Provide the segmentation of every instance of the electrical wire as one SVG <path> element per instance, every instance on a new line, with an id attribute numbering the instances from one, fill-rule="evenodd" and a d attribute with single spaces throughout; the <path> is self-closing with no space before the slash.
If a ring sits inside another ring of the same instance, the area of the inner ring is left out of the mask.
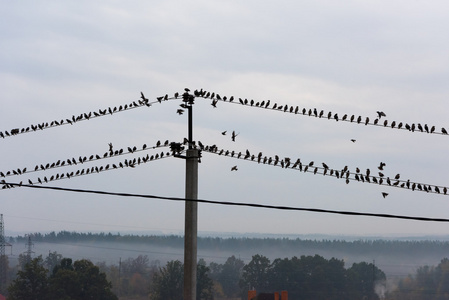
<path id="1" fill-rule="evenodd" d="M 303 164 L 299 158 L 295 161 L 288 158 L 280 159 L 278 155 L 271 157 L 263 156 L 262 151 L 257 155 L 251 155 L 250 151 L 246 149 L 246 153 L 222 149 L 218 149 L 217 145 L 207 146 L 203 145 L 202 150 L 209 153 L 231 158 L 254 162 L 265 165 L 300 171 L 307 173 L 311 173 L 320 175 L 333 177 L 345 181 L 347 185 L 351 181 L 363 182 L 398 188 L 442 195 L 449 195 L 448 191 L 449 187 L 422 183 L 399 179 L 399 177 L 395 178 L 384 177 L 372 175 L 371 173 L 363 174 L 360 171 L 352 172 L 346 167 L 340 170 L 330 168 L 325 164 L 323 163 L 326 167 L 315 166 L 312 162 L 308 164 Z"/>
<path id="2" fill-rule="evenodd" d="M 370 117 L 365 117 L 345 114 L 342 116 L 338 116 L 338 113 L 329 112 L 325 113 L 324 110 L 301 108 L 299 106 L 281 105 L 271 100 L 267 100 L 257 101 L 239 98 L 233 102 L 237 98 L 232 97 L 221 96 L 217 93 L 204 91 L 201 89 L 200 91 L 196 90 L 194 96 L 212 100 L 211 106 L 217 107 L 217 103 L 218 101 L 246 106 L 254 108 L 264 109 L 305 116 L 314 117 L 322 119 L 332 120 L 351 123 L 368 126 L 374 126 L 381 127 L 404 130 L 411 132 L 415 132 L 444 135 L 448 135 L 448 131 L 442 126 L 441 131 L 437 131 L 435 126 L 428 126 L 427 124 L 415 123 L 410 124 L 403 122 L 398 122 L 394 121 L 390 122 L 384 118 L 381 122 L 381 118 L 387 116 L 382 112 L 377 112 L 379 116 L 371 122 Z"/>
<path id="3" fill-rule="evenodd" d="M 121 112 L 136 108 L 143 107 L 151 107 L 155 103 L 160 103 L 164 101 L 176 99 L 178 98 L 179 93 L 175 93 L 175 97 L 168 97 L 168 95 L 161 97 L 157 97 L 157 100 L 150 102 L 141 92 L 141 99 L 135 100 L 128 104 L 113 107 L 109 107 L 103 110 L 99 108 L 98 112 L 94 111 L 87 113 L 82 113 L 78 115 L 74 115 L 70 118 L 61 119 L 60 121 L 54 120 L 49 122 L 45 122 L 37 124 L 31 124 L 30 126 L 19 128 L 14 128 L 8 131 L 9 130 L 0 131 L 0 138 L 5 138 L 15 136 L 21 134 L 28 133 L 69 124 L 72 125 L 78 122 L 92 119 L 108 115 L 112 115 Z"/>
<path id="4" fill-rule="evenodd" d="M 147 147 L 147 144 L 143 144 L 142 148 L 132 147 L 127 147 L 128 152 L 125 152 L 123 148 L 119 150 L 113 150 L 111 143 L 111 150 L 106 152 L 102 155 L 94 154 L 85 156 L 81 156 L 77 159 L 73 158 L 75 157 L 60 160 L 50 163 L 38 164 L 32 169 L 22 168 L 18 168 L 7 171 L 0 171 L 0 177 L 7 178 L 5 177 L 21 175 L 28 173 L 43 171 L 62 167 L 66 167 L 81 164 L 87 163 L 99 160 L 111 158 L 143 151 L 153 150 L 157 148 L 168 147 L 170 143 L 167 139 L 163 144 L 158 140 L 154 146 Z"/>
<path id="5" fill-rule="evenodd" d="M 259 208 L 295 211 L 304 211 L 321 213 L 337 214 L 351 216 L 364 216 L 397 219 L 434 222 L 449 222 L 449 219 L 441 218 L 420 217 L 399 215 L 387 214 L 371 213 L 347 211 L 328 210 L 324 209 L 283 206 L 261 204 L 240 202 L 219 201 L 200 199 L 190 199 L 175 197 L 171 197 L 151 195 L 124 193 L 111 192 L 95 190 L 78 189 L 46 186 L 40 186 L 14 183 L 4 182 L 1 184 L 12 186 L 18 186 L 39 189 L 55 190 L 60 191 L 95 194 L 114 196 L 127 197 L 147 198 L 152 199 L 158 199 L 170 201 L 187 201 L 210 204 Z"/>

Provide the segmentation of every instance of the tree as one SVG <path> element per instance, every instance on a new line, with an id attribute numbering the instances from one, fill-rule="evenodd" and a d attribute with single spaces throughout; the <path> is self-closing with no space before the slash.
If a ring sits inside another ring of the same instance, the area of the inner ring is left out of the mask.
<path id="1" fill-rule="evenodd" d="M 244 263 L 241 259 L 237 259 L 234 255 L 227 259 L 225 263 L 222 265 L 221 270 L 217 277 L 217 281 L 219 281 L 222 287 L 224 294 L 228 297 L 234 297 L 239 294 L 239 284 L 243 271 Z"/>
<path id="2" fill-rule="evenodd" d="M 8 299 L 11 300 L 36 299 L 43 300 L 48 299 L 48 290 L 47 269 L 44 268 L 42 264 L 43 264 L 42 256 L 39 256 L 28 263 L 24 266 L 23 270 L 18 271 L 17 277 L 11 284 L 8 288 Z"/>
<path id="3" fill-rule="evenodd" d="M 67 258 L 61 259 L 61 264 L 55 267 L 52 275 L 50 278 L 50 288 L 51 299 L 71 299 L 76 300 L 87 299 L 110 300 L 114 300 L 119 299 L 111 292 L 111 283 L 106 280 L 106 275 L 98 270 L 100 269 L 90 261 L 85 259 L 79 260 L 72 264 L 72 260 Z"/>
<path id="4" fill-rule="evenodd" d="M 196 285 L 197 293 L 197 299 L 206 300 L 213 300 L 213 281 L 208 275 L 210 269 L 207 267 L 205 261 L 201 258 L 197 265 L 197 287 Z"/>
<path id="5" fill-rule="evenodd" d="M 351 293 L 352 297 L 357 298 L 376 299 L 380 299 L 376 293 L 376 285 L 385 285 L 386 277 L 385 273 L 378 269 L 375 265 L 371 263 L 362 262 L 360 263 L 355 263 L 347 270 Z"/>
<path id="6" fill-rule="evenodd" d="M 150 285 L 150 298 L 156 300 L 177 300 L 183 298 L 183 283 L 184 265 L 178 260 L 167 262 L 166 267 L 159 268 L 159 272 L 155 272 L 153 275 L 152 281 Z M 213 300 L 213 281 L 208 275 L 209 269 L 205 264 L 204 260 L 200 260 L 197 265 L 197 299 L 208 300 Z"/>
<path id="7" fill-rule="evenodd" d="M 270 260 L 266 257 L 258 254 L 253 256 L 252 255 L 252 259 L 248 264 L 243 267 L 242 280 L 240 284 L 242 288 L 253 288 L 260 292 L 269 290 L 269 281 L 268 281 L 270 266 Z"/>
<path id="8" fill-rule="evenodd" d="M 46 258 L 45 257 L 44 265 L 48 270 L 51 273 L 56 266 L 60 264 L 62 259 L 62 255 L 57 253 L 55 250 L 54 252 L 50 252 Z"/>
<path id="9" fill-rule="evenodd" d="M 158 300 L 177 300 L 183 298 L 183 275 L 184 271 L 183 264 L 178 260 L 168 261 L 165 267 L 159 268 L 159 272 L 155 273 L 153 276 L 152 282 L 150 286 L 150 291 L 151 299 Z"/>
<path id="10" fill-rule="evenodd" d="M 422 300 L 426 299 L 449 300 L 449 290 L 448 286 L 449 282 L 449 260 L 445 257 L 437 267 L 424 266 L 419 268 L 414 276 L 410 275 L 406 278 L 400 281 L 396 290 L 395 290 L 388 295 L 387 299 L 400 300 Z"/>

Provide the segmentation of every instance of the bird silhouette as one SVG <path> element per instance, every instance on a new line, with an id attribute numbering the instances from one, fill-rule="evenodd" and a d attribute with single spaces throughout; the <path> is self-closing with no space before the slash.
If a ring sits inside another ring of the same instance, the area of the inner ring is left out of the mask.
<path id="1" fill-rule="evenodd" d="M 382 111 L 377 111 L 378 117 L 380 120 L 381 118 L 382 117 L 386 117 L 386 114 Z"/>
<path id="2" fill-rule="evenodd" d="M 232 133 L 231 139 L 234 143 L 235 141 L 236 136 L 237 136 L 239 135 L 235 133 L 235 131 L 232 132 Z"/>
<path id="3" fill-rule="evenodd" d="M 356 141 L 356 139 L 351 139 L 351 140 L 354 144 Z"/>
<path id="4" fill-rule="evenodd" d="M 232 167 L 231 170 L 232 171 L 237 171 L 238 170 L 237 165 L 236 165 Z"/>
<path id="5" fill-rule="evenodd" d="M 388 195 L 388 193 L 384 192 L 382 192 L 383 199 L 384 197 L 385 199 Z"/>
<path id="6" fill-rule="evenodd" d="M 226 130 L 220 133 L 223 135 L 226 135 L 227 131 Z"/>
<path id="7" fill-rule="evenodd" d="M 417 126 L 421 133 L 422 132 L 424 131 L 424 130 L 421 124 L 419 123 L 418 122 Z"/>

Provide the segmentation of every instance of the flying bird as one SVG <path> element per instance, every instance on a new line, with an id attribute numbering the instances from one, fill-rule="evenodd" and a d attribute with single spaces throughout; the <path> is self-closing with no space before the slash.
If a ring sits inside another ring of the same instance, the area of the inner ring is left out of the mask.
<path id="1" fill-rule="evenodd" d="M 356 139 L 351 139 L 351 140 L 354 144 L 356 141 Z"/>
<path id="2" fill-rule="evenodd" d="M 227 131 L 226 130 L 220 133 L 223 135 L 226 135 Z"/>
<path id="3" fill-rule="evenodd" d="M 384 117 L 386 117 L 386 114 L 382 111 L 377 111 L 377 112 L 379 119 L 383 116 Z"/>
<path id="4" fill-rule="evenodd" d="M 232 171 L 237 171 L 238 170 L 236 165 L 232 167 L 231 170 Z"/>
<path id="5" fill-rule="evenodd" d="M 143 93 L 144 92 L 141 92 L 141 99 L 146 102 L 149 101 L 147 98 L 146 99 Z"/>
<path id="6" fill-rule="evenodd" d="M 234 133 L 236 132 L 234 131 L 233 130 L 231 138 L 233 142 L 234 141 L 235 143 L 235 139 L 238 134 Z"/>
<path id="7" fill-rule="evenodd" d="M 385 199 L 388 195 L 388 193 L 384 192 L 382 192 L 383 199 L 384 197 Z"/>

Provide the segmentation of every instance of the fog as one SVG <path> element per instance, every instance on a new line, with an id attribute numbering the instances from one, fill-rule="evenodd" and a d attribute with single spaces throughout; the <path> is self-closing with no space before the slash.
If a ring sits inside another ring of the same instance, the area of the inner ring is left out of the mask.
<path id="1" fill-rule="evenodd" d="M 427 252 L 410 248 L 409 252 L 388 251 L 388 246 L 382 247 L 382 250 L 363 251 L 347 251 L 343 249 L 335 249 L 335 243 L 331 243 L 326 246 L 322 245 L 314 247 L 292 247 L 280 242 L 278 246 L 275 240 L 271 240 L 262 246 L 258 243 L 253 247 L 243 239 L 241 245 L 236 249 L 230 249 L 224 246 L 211 249 L 199 246 L 198 251 L 198 259 L 204 259 L 208 265 L 211 261 L 222 265 L 231 255 L 241 259 L 246 264 L 250 262 L 253 255 L 259 254 L 267 257 L 272 261 L 277 258 L 287 258 L 314 255 L 319 255 L 327 259 L 333 258 L 344 260 L 346 269 L 351 267 L 353 263 L 365 262 L 374 264 L 385 273 L 388 279 L 394 281 L 414 273 L 420 266 L 436 266 L 445 256 L 446 252 L 443 248 Z M 51 243 L 45 242 L 32 242 L 31 256 L 36 257 L 40 255 L 44 258 L 51 252 L 56 252 L 64 257 L 75 260 L 88 259 L 95 263 L 103 262 L 107 265 L 119 265 L 120 260 L 123 261 L 129 258 L 135 258 L 140 255 L 147 256 L 150 262 L 163 266 L 170 260 L 178 260 L 183 261 L 183 246 L 165 247 L 148 243 L 129 243 L 95 242 L 84 241 L 86 242 Z M 25 243 L 14 242 L 6 250 L 11 266 L 17 265 L 19 254 L 26 254 L 28 247 Z"/>

